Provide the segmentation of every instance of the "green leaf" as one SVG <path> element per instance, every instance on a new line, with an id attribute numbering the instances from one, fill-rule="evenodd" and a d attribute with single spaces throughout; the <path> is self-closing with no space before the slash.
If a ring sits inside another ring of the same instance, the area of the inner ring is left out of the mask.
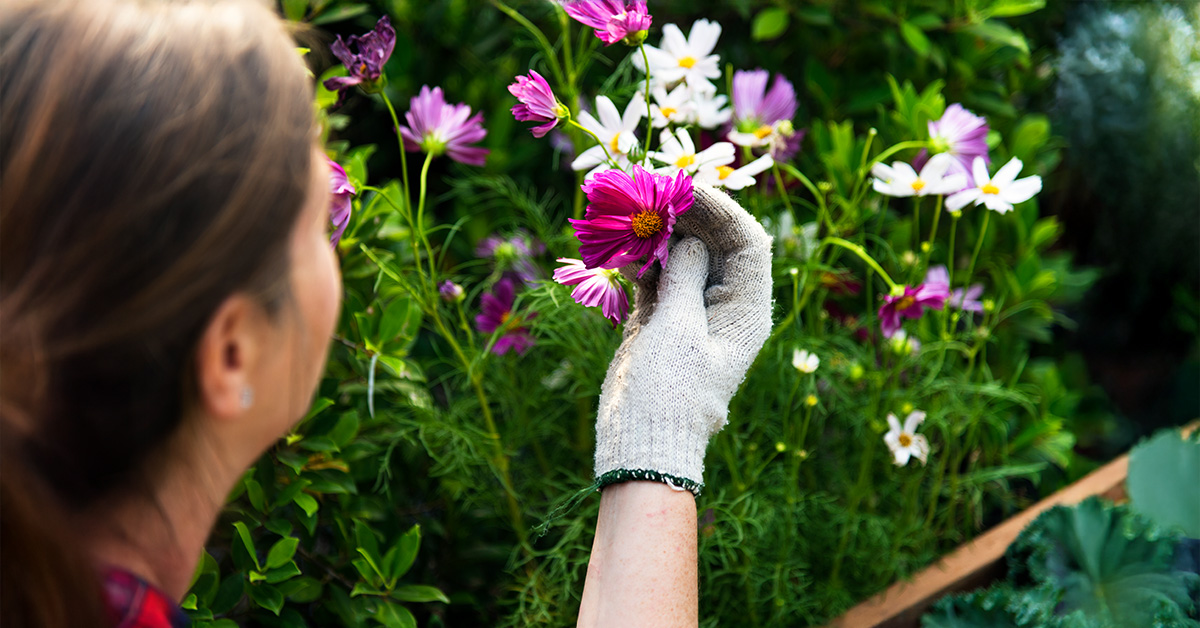
<path id="1" fill-rule="evenodd" d="M 1195 486 L 1200 477 L 1200 441 L 1184 440 L 1177 429 L 1169 429 L 1138 445 L 1131 451 L 1126 485 L 1132 508 L 1165 528 L 1177 528 L 1188 537 L 1200 539 L 1200 491 Z"/>
<path id="2" fill-rule="evenodd" d="M 416 628 L 416 621 L 411 612 L 402 606 L 386 602 L 382 602 L 379 607 L 376 618 L 381 623 L 389 628 Z"/>
<path id="3" fill-rule="evenodd" d="M 246 494 L 252 506 L 257 510 L 261 512 L 265 512 L 265 499 L 261 485 L 255 480 L 251 478 L 246 478 L 244 482 L 246 490 Z"/>
<path id="4" fill-rule="evenodd" d="M 218 619 L 209 624 L 209 628 L 239 628 L 238 624 L 234 621 L 230 619 Z"/>
<path id="5" fill-rule="evenodd" d="M 266 561 L 266 569 L 272 569 L 281 567 L 291 561 L 298 547 L 299 539 L 294 537 L 286 537 L 276 542 L 271 548 L 268 553 Z"/>
<path id="6" fill-rule="evenodd" d="M 920 28 L 907 21 L 900 22 L 900 29 L 901 35 L 910 48 L 920 56 L 924 57 L 930 53 L 931 44 L 928 38 Z"/>
<path id="7" fill-rule="evenodd" d="M 266 582 L 273 584 L 282 583 L 289 580 L 302 573 L 294 561 L 288 561 L 288 563 L 278 568 L 269 570 L 266 574 Z"/>
<path id="8" fill-rule="evenodd" d="M 294 21 L 301 21 L 305 15 L 308 4 L 308 0 L 282 0 L 285 17 L 289 20 Z"/>
<path id="9" fill-rule="evenodd" d="M 378 340 L 380 346 L 399 338 L 403 341 L 415 336 L 420 327 L 421 315 L 420 307 L 414 300 L 407 298 L 397 298 L 387 305 L 379 325 Z"/>
<path id="10" fill-rule="evenodd" d="M 228 612 L 234 608 L 241 600 L 244 594 L 245 578 L 240 574 L 233 574 L 222 581 L 210 606 L 210 610 L 216 614 L 223 614 Z"/>
<path id="11" fill-rule="evenodd" d="M 287 596 L 291 601 L 302 604 L 313 602 L 321 598 L 323 587 L 322 582 L 315 578 L 307 576 L 303 576 L 289 581 L 288 584 L 292 590 Z"/>
<path id="12" fill-rule="evenodd" d="M 273 505 L 275 507 L 279 507 L 291 502 L 306 488 L 310 485 L 310 481 L 305 478 L 298 478 L 280 491 Z"/>
<path id="13" fill-rule="evenodd" d="M 796 16 L 799 20 L 810 24 L 822 26 L 831 26 L 833 23 L 833 17 L 829 7 L 803 6 L 795 8 Z"/>
<path id="14" fill-rule="evenodd" d="M 1043 9 L 1045 6 L 1045 0 L 997 0 L 983 12 L 990 17 L 1011 17 L 1023 15 Z"/>
<path id="15" fill-rule="evenodd" d="M 258 605 L 278 615 L 284 603 L 284 598 L 281 592 L 273 586 L 266 584 L 261 584 L 250 587 L 249 594 L 252 600 Z"/>
<path id="16" fill-rule="evenodd" d="M 1011 151 L 1013 156 L 1018 158 L 1030 165 L 1038 153 L 1046 144 L 1050 136 L 1050 122 L 1046 116 L 1038 114 L 1029 114 L 1024 116 L 1013 132 L 1011 142 Z"/>
<path id="17" fill-rule="evenodd" d="M 363 14 L 370 10 L 371 6 L 364 4 L 354 4 L 350 5 L 342 5 L 338 6 L 333 10 L 322 14 L 311 20 L 311 24 L 316 25 L 323 25 L 353 18 Z"/>
<path id="18" fill-rule="evenodd" d="M 786 31 L 790 21 L 790 16 L 786 9 L 776 7 L 761 10 L 755 17 L 752 23 L 751 32 L 752 39 L 756 41 L 766 41 L 776 39 Z"/>
<path id="19" fill-rule="evenodd" d="M 245 523 L 238 521 L 233 524 L 247 552 L 253 561 L 256 567 L 261 571 L 261 565 L 258 558 L 254 542 Z"/>
<path id="20" fill-rule="evenodd" d="M 358 549 L 362 552 L 364 556 L 378 564 L 380 556 L 377 538 L 369 526 L 363 520 L 354 520 L 354 539 Z"/>
<path id="21" fill-rule="evenodd" d="M 1027 41 L 1023 35 L 1001 23 L 989 20 L 981 23 L 968 26 L 962 31 L 987 41 L 1006 46 L 1013 46 L 1026 55 L 1030 53 Z"/>
<path id="22" fill-rule="evenodd" d="M 294 498 L 294 503 L 302 509 L 309 518 L 315 515 L 319 507 L 317 500 L 312 496 L 306 493 L 300 492 Z"/>
<path id="23" fill-rule="evenodd" d="M 189 593 L 185 598 L 180 604 L 181 608 L 189 610 L 196 610 L 197 598 L 195 594 Z"/>
<path id="24" fill-rule="evenodd" d="M 393 583 L 408 572 L 415 560 L 419 549 L 421 533 L 419 524 L 414 526 L 400 538 L 393 549 L 396 553 L 388 569 L 388 577 Z"/>
<path id="25" fill-rule="evenodd" d="M 435 587 L 426 585 L 406 585 L 395 589 L 392 593 L 392 597 L 400 601 L 405 602 L 422 603 L 435 601 L 450 604 L 449 600 L 442 591 Z"/>
<path id="26" fill-rule="evenodd" d="M 359 429 L 359 419 L 356 412 L 350 411 L 342 414 L 335 425 L 326 436 L 339 449 L 345 447 L 353 440 Z"/>
<path id="27" fill-rule="evenodd" d="M 361 595 L 380 596 L 386 595 L 386 591 L 361 582 L 356 584 L 350 593 L 351 597 L 356 597 Z"/>

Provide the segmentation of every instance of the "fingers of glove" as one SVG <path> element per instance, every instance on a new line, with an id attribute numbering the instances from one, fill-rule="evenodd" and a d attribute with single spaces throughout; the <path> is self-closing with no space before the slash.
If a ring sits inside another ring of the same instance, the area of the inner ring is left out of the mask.
<path id="1" fill-rule="evenodd" d="M 686 325 L 685 330 L 707 333 L 707 317 L 704 304 L 704 291 L 708 276 L 709 261 L 707 248 L 699 239 L 690 237 L 680 242 L 672 249 L 659 281 L 656 319 L 661 319 L 669 325 Z"/>
<path id="2" fill-rule="evenodd" d="M 772 288 L 770 241 L 737 251 L 725 259 L 721 283 L 710 287 L 705 293 L 709 333 L 724 345 L 728 353 L 732 367 L 748 367 L 770 332 Z"/>
<path id="3" fill-rule="evenodd" d="M 683 234 L 696 236 L 704 242 L 710 255 L 718 264 L 723 258 L 736 251 L 770 241 L 762 226 L 735 201 L 722 191 L 709 186 L 697 185 L 694 189 L 694 204 L 688 211 L 680 215 L 675 228 Z"/>

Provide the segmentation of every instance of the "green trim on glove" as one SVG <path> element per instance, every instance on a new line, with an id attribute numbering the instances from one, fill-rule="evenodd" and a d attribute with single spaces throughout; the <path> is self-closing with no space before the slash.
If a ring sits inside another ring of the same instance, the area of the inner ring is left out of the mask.
<path id="1" fill-rule="evenodd" d="M 616 469 L 600 475 L 596 481 L 595 486 L 601 489 L 606 486 L 629 481 L 655 481 L 665 483 L 673 487 L 689 491 L 698 497 L 702 492 L 703 484 L 684 478 L 651 470 L 641 469 Z"/>

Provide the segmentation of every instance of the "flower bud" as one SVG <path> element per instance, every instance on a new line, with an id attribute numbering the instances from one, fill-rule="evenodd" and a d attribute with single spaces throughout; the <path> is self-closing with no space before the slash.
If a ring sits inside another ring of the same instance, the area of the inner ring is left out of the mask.
<path id="1" fill-rule="evenodd" d="M 817 405 L 818 399 L 816 395 L 810 394 L 805 398 L 805 405 L 809 407 L 813 407 Z"/>
<path id="2" fill-rule="evenodd" d="M 454 303 L 462 301 L 465 295 L 464 290 L 462 286 L 446 279 L 439 287 L 439 293 L 442 299 L 449 303 Z"/>

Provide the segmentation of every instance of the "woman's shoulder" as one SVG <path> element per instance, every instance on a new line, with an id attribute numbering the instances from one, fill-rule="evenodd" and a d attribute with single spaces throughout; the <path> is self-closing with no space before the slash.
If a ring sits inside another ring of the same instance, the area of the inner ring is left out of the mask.
<path id="1" fill-rule="evenodd" d="M 185 628 L 190 623 L 177 604 L 162 592 L 134 574 L 117 568 L 110 568 L 104 571 L 104 584 L 106 600 L 115 624 L 116 628 Z"/>

